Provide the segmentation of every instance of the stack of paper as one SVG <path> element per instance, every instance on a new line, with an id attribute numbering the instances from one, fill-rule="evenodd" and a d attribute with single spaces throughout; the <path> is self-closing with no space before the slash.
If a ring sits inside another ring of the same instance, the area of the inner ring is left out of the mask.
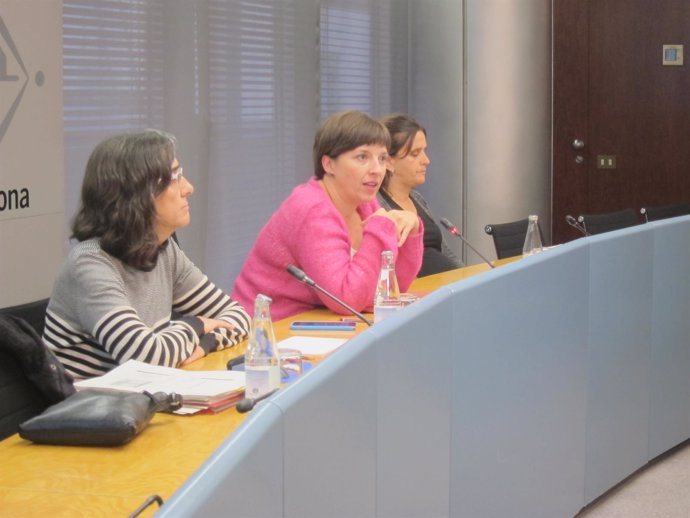
<path id="1" fill-rule="evenodd" d="M 176 412 L 184 414 L 195 413 L 201 411 L 218 412 L 234 405 L 243 397 L 245 385 L 245 373 L 236 371 L 190 371 L 153 365 L 134 360 L 130 360 L 100 377 L 75 382 L 77 390 L 85 388 L 97 388 L 135 392 L 150 392 L 178 393 L 182 398 L 183 408 Z"/>

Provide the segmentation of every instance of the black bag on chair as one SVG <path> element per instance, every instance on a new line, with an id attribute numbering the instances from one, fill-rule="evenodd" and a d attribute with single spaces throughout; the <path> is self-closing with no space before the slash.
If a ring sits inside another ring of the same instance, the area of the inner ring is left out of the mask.
<path id="1" fill-rule="evenodd" d="M 171 411 L 180 407 L 181 399 L 179 395 L 159 392 L 155 394 L 144 393 L 118 392 L 100 389 L 85 389 L 48 408 L 42 413 L 19 425 L 19 434 L 22 438 L 41 444 L 84 446 L 118 446 L 128 443 L 143 430 L 157 411 Z"/>

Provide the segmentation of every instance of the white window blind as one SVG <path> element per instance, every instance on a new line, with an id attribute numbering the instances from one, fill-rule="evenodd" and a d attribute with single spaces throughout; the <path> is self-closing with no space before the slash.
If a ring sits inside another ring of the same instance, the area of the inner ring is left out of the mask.
<path id="1" fill-rule="evenodd" d="M 106 136 L 143 127 L 163 127 L 163 0 L 64 0 L 63 5 L 63 76 L 65 151 L 65 214 L 70 220 L 78 207 L 79 189 L 88 157 L 95 144 Z"/>
<path id="2" fill-rule="evenodd" d="M 303 26 L 304 19 L 298 15 L 298 2 L 287 0 L 260 0 L 228 2 L 219 0 L 209 2 L 208 39 L 209 43 L 210 143 L 209 210 L 214 210 L 214 220 L 224 222 L 216 228 L 217 239 L 207 241 L 207 267 L 226 278 L 228 289 L 238 273 L 261 228 L 294 186 L 309 177 L 310 150 L 308 146 L 315 124 L 315 114 L 300 110 L 299 98 L 310 85 L 300 86 L 301 82 L 314 83 L 316 62 L 301 50 L 313 46 L 314 26 Z"/>
<path id="3" fill-rule="evenodd" d="M 320 110 L 322 119 L 337 111 L 354 109 L 363 111 L 373 116 L 381 116 L 396 110 L 405 110 L 407 103 L 407 2 L 391 0 L 323 0 L 320 9 Z"/>
<path id="4" fill-rule="evenodd" d="M 108 135 L 148 127 L 159 127 L 178 135 L 186 173 L 195 185 L 191 225 L 180 233 L 183 248 L 220 288 L 229 290 L 262 226 L 295 185 L 313 176 L 311 152 L 314 132 L 320 120 L 337 109 L 360 109 L 377 116 L 406 106 L 406 71 L 407 1 L 386 0 L 324 1 L 304 0 L 63 0 L 64 108 L 66 153 L 66 217 L 70 220 L 76 209 L 85 163 L 95 144 Z"/>

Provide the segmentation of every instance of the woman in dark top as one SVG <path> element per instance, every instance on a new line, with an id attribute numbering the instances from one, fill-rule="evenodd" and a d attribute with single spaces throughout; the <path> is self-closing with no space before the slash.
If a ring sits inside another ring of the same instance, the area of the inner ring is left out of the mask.
<path id="1" fill-rule="evenodd" d="M 380 120 L 388 129 L 391 136 L 390 160 L 384 180 L 377 196 L 380 203 L 386 209 L 398 209 L 412 211 L 422 219 L 424 226 L 424 250 L 422 266 L 418 275 L 420 277 L 454 269 L 463 266 L 462 262 L 457 258 L 446 244 L 441 230 L 435 221 L 428 205 L 420 193 L 414 189 L 424 183 L 427 169 L 430 161 L 426 153 L 427 144 L 426 137 L 426 130 L 412 118 L 403 114 L 392 114 Z"/>

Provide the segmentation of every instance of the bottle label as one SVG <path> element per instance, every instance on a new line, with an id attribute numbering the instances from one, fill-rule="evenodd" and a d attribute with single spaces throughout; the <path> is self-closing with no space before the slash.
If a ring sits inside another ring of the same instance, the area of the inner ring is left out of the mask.
<path id="1" fill-rule="evenodd" d="M 245 374 L 246 378 L 245 397 L 254 399 L 263 395 L 275 389 L 279 388 L 280 384 L 280 370 L 279 365 L 275 365 L 262 367 L 250 367 L 245 365 Z"/>
<path id="2" fill-rule="evenodd" d="M 400 299 L 385 299 L 377 302 L 374 306 L 374 323 L 377 323 L 394 314 L 401 309 L 402 309 L 402 305 Z"/>

